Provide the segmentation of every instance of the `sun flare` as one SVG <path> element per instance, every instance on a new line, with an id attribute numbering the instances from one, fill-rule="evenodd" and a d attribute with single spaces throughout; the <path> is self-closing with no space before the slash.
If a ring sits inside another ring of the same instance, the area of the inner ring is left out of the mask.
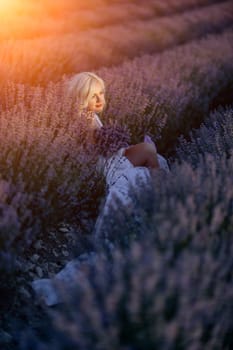
<path id="1" fill-rule="evenodd" d="M 0 11 L 5 10 L 9 10 L 14 8 L 16 4 L 20 2 L 17 0 L 0 0 Z"/>
<path id="2" fill-rule="evenodd" d="M 16 10 L 19 7 L 20 3 L 20 1 L 18 0 L 0 0 L 0 14 L 3 15 L 7 13 L 7 14 L 9 13 L 13 13 L 15 9 Z"/>

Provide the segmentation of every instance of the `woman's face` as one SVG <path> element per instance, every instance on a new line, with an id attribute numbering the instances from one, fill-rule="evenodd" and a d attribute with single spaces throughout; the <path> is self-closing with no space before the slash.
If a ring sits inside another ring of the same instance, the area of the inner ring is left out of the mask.
<path id="1" fill-rule="evenodd" d="M 88 108 L 89 110 L 97 113 L 102 112 L 106 102 L 105 99 L 105 93 L 104 88 L 100 82 L 96 81 L 97 82 L 93 82 L 92 91 L 92 93 L 89 99 L 88 104 Z"/>

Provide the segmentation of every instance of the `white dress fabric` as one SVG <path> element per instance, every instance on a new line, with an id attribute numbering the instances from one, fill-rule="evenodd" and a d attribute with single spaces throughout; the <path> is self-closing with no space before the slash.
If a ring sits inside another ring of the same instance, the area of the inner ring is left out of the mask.
<path id="1" fill-rule="evenodd" d="M 145 184 L 149 183 L 150 175 L 148 168 L 142 166 L 138 167 L 134 167 L 132 163 L 124 156 L 125 148 L 120 148 L 114 155 L 107 159 L 102 156 L 99 157 L 99 161 L 97 165 L 97 169 L 104 172 L 107 188 L 107 194 L 104 205 L 95 225 L 94 233 L 97 235 L 101 233 L 101 227 L 104 219 L 108 214 L 115 202 L 116 198 L 120 200 L 123 206 L 127 206 L 133 204 L 129 194 L 130 183 L 136 191 L 138 189 L 137 182 L 139 180 Z M 88 254 L 84 254 L 85 258 L 83 260 L 83 255 L 78 258 L 71 261 L 58 273 L 51 279 L 39 279 L 32 282 L 32 287 L 37 295 L 46 305 L 51 306 L 60 302 L 57 283 L 59 282 L 67 290 L 77 283 L 82 274 L 82 266 L 86 264 L 91 264 L 95 263 L 96 253 L 92 252 Z M 167 161 L 163 156 L 157 154 L 159 164 L 161 169 L 164 169 L 167 174 L 170 170 Z M 97 127 L 102 127 L 103 125 L 98 116 L 96 114 L 94 122 Z"/>

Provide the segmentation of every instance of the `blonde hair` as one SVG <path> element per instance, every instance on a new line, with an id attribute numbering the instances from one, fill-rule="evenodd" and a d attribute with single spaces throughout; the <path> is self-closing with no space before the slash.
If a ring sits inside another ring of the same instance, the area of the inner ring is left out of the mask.
<path id="1" fill-rule="evenodd" d="M 99 82 L 102 86 L 105 91 L 105 85 L 103 80 L 94 73 L 90 72 L 82 72 L 75 75 L 69 80 L 67 88 L 67 92 L 74 98 L 78 99 L 80 103 L 80 110 L 86 109 L 88 105 L 89 99 L 92 95 L 93 94 L 93 90 L 94 82 Z"/>

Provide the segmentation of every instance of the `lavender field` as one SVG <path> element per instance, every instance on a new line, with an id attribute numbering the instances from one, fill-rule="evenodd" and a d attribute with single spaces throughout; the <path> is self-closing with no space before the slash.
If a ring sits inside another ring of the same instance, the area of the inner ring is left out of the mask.
<path id="1" fill-rule="evenodd" d="M 233 345 L 233 57 L 233 2 L 212 0 L 153 0 L 143 1 L 103 0 L 70 1 L 58 0 L 0 0 L 0 291 L 0 350 L 173 350 L 232 349 Z M 104 124 L 115 122 L 129 132 L 131 145 L 142 142 L 145 134 L 150 135 L 157 147 L 159 154 L 166 158 L 170 169 L 169 173 L 158 170 L 146 185 L 138 179 L 136 189 L 131 185 L 129 192 L 133 205 L 126 208 L 118 199 L 113 203 L 107 216 L 102 215 L 108 191 L 104 174 L 97 169 L 98 156 L 88 145 L 88 132 L 86 123 L 77 113 L 78 101 L 73 102 L 66 92 L 67 83 L 73 75 L 83 71 L 93 71 L 105 81 L 107 106 L 101 118 Z M 57 283 L 62 303 L 50 308 L 34 293 L 31 282 L 43 278 L 52 278 L 74 257 L 80 262 L 80 269 L 71 288 Z M 97 231 L 95 224 L 101 214 L 103 219 Z"/>

